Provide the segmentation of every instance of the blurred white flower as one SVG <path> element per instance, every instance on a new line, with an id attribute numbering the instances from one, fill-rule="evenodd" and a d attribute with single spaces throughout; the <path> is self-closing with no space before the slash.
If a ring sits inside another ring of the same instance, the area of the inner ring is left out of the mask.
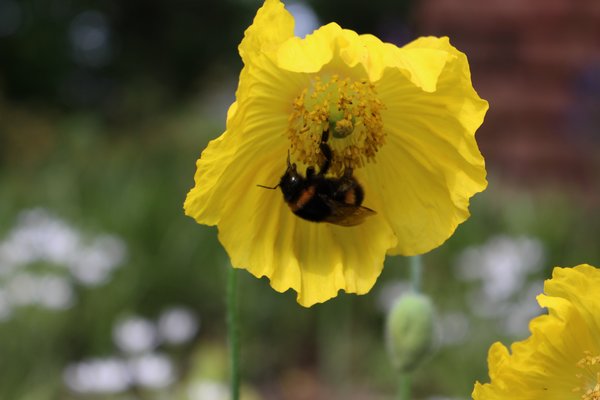
<path id="1" fill-rule="evenodd" d="M 53 274 L 36 274 L 25 272 L 21 272 L 16 274 L 9 280 L 5 282 L 4 299 L 6 301 L 14 306 L 23 306 L 38 305 L 48 309 L 59 310 L 68 308 L 73 304 L 74 298 L 73 291 L 68 280 L 63 277 Z"/>
<path id="2" fill-rule="evenodd" d="M 459 256 L 456 263 L 458 278 L 466 281 L 481 280 L 485 296 L 494 301 L 500 301 L 505 300 L 521 289 L 526 278 L 530 274 L 539 270 L 543 264 L 544 258 L 544 249 L 542 243 L 537 238 L 523 237 L 511 237 L 504 235 L 500 235 L 491 238 L 483 246 L 466 248 Z"/>
<path id="3" fill-rule="evenodd" d="M 68 388 L 75 392 L 84 393 L 111 394 L 123 392 L 132 387 L 142 387 L 148 389 L 159 389 L 171 385 L 176 379 L 175 367 L 171 359 L 166 355 L 155 353 L 145 353 L 124 358 L 111 357 L 99 358 L 93 358 L 79 362 L 70 364 L 63 370 L 63 379 Z"/>
<path id="4" fill-rule="evenodd" d="M 541 280 L 530 283 L 520 294 L 517 300 L 512 304 L 505 317 L 501 322 L 502 324 L 503 331 L 515 337 L 523 336 L 524 338 L 528 333 L 528 326 L 531 319 L 540 314 L 542 310 L 537 303 L 536 296 L 543 292 L 543 281 Z"/>
<path id="5" fill-rule="evenodd" d="M 189 400 L 226 400 L 230 399 L 228 386 L 223 383 L 218 381 L 198 380 L 190 384 L 187 391 L 187 396 Z"/>
<path id="6" fill-rule="evenodd" d="M 61 310 L 71 307 L 76 300 L 72 279 L 86 286 L 98 285 L 107 281 L 112 271 L 125 261 L 127 251 L 124 242 L 115 236 L 102 234 L 85 240 L 80 232 L 67 223 L 41 208 L 22 211 L 18 216 L 16 224 L 7 234 L 4 240 L 0 242 L 0 290 L 4 293 L 0 297 L 0 320 L 8 319 L 16 307 L 34 305 L 53 310 Z M 35 263 L 50 264 L 41 266 Z"/>
<path id="7" fill-rule="evenodd" d="M 72 364 L 67 367 L 63 374 L 63 378 L 67 386 L 73 391 L 81 393 L 88 393 L 109 394 L 123 392 L 131 385 L 132 379 L 130 371 L 126 362 L 117 358 L 98 358 Z"/>
<path id="8" fill-rule="evenodd" d="M 157 330 L 153 322 L 138 316 L 133 316 L 121 320 L 113 327 L 113 339 L 118 348 L 125 353 L 132 354 L 137 354 L 153 350 L 158 344 Z"/>
<path id="9" fill-rule="evenodd" d="M 458 312 L 451 312 L 439 315 L 438 315 L 436 320 L 437 324 L 437 330 L 439 333 L 439 342 L 441 346 L 450 346 L 462 344 L 468 340 L 470 329 L 470 322 L 469 318 L 466 314 Z"/>
<path id="10" fill-rule="evenodd" d="M 129 361 L 130 371 L 134 382 L 138 385 L 147 388 L 156 389 L 166 387 L 175 381 L 175 370 L 172 361 L 167 356 L 156 353 L 149 353 L 133 358 Z"/>
<path id="11" fill-rule="evenodd" d="M 35 304 L 37 295 L 37 285 L 36 278 L 33 274 L 22 272 L 17 274 L 5 283 L 6 291 L 8 295 L 8 300 L 15 306 L 25 306 Z"/>
<path id="12" fill-rule="evenodd" d="M 73 290 L 68 280 L 62 277 L 54 275 L 37 276 L 37 287 L 38 293 L 37 300 L 38 304 L 46 308 L 58 310 L 69 308 L 74 302 L 74 295 Z"/>
<path id="13" fill-rule="evenodd" d="M 6 290 L 0 288 L 0 321 L 6 320 L 10 318 L 12 314 L 12 306 L 10 300 L 9 302 L 9 297 Z"/>
<path id="14" fill-rule="evenodd" d="M 123 241 L 114 236 L 106 235 L 101 235 L 93 240 L 89 246 L 83 246 L 77 250 L 69 264 L 73 276 L 82 284 L 88 286 L 96 286 L 105 283 L 110 277 L 110 273 L 124 261 L 126 256 L 126 248 Z"/>
<path id="15" fill-rule="evenodd" d="M 489 239 L 485 244 L 466 248 L 458 257 L 455 264 L 456 277 L 464 281 L 479 281 L 481 285 L 468 291 L 467 295 L 469 307 L 474 314 L 486 318 L 500 318 L 501 328 L 507 333 L 515 335 L 526 331 L 528 320 L 540 312 L 537 306 L 534 311 L 527 305 L 533 295 L 531 290 L 535 290 L 541 294 L 541 286 L 537 283 L 532 286 L 528 286 L 527 281 L 529 276 L 540 270 L 544 262 L 545 252 L 543 245 L 538 239 L 524 236 L 514 237 L 499 235 Z"/>
<path id="16" fill-rule="evenodd" d="M 86 10 L 75 17 L 71 23 L 69 31 L 69 38 L 71 42 L 73 57 L 76 62 L 85 66 L 94 67 L 100 67 L 105 65 L 111 60 L 110 32 L 110 28 L 107 19 L 103 13 L 93 10 Z"/>
<path id="17" fill-rule="evenodd" d="M 64 222 L 56 218 L 43 209 L 32 209 L 20 213 L 17 219 L 17 225 L 8 233 L 7 237 L 0 245 L 0 270 L 3 275 L 11 272 L 18 267 L 40 261 L 44 261 L 59 265 L 65 265 L 80 244 L 80 234 Z"/>
<path id="18" fill-rule="evenodd" d="M 411 290 L 411 286 L 410 282 L 401 280 L 397 280 L 395 281 L 385 282 L 382 286 L 378 293 L 377 298 L 377 306 L 382 313 L 386 314 L 390 312 L 397 299 L 402 295 L 407 292 Z"/>
<path id="19" fill-rule="evenodd" d="M 181 344 L 187 342 L 192 339 L 197 332 L 199 327 L 199 323 L 198 319 L 191 310 L 183 307 L 173 307 L 164 311 L 160 316 L 158 320 L 158 330 L 160 338 L 165 342 L 169 344 Z"/>

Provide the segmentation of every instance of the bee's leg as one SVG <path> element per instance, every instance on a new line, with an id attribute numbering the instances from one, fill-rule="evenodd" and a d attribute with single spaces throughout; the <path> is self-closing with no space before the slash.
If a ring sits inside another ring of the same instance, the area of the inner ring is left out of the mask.
<path id="1" fill-rule="evenodd" d="M 315 168 L 311 166 L 308 166 L 306 170 L 306 178 L 308 179 L 314 175 L 315 173 Z"/>
<path id="2" fill-rule="evenodd" d="M 323 130 L 322 135 L 321 142 L 319 147 L 325 158 L 325 160 L 320 167 L 320 174 L 322 175 L 326 174 L 331 165 L 331 161 L 333 157 L 332 151 L 327 143 L 329 136 L 329 132 L 328 128 Z"/>
<path id="3" fill-rule="evenodd" d="M 320 149 L 323 154 L 325 158 L 325 160 L 324 161 L 320 167 L 320 172 L 318 172 L 322 175 L 326 174 L 331 164 L 332 155 L 332 151 L 330 147 L 325 143 L 322 142 L 320 145 Z"/>
<path id="4" fill-rule="evenodd" d="M 328 141 L 329 135 L 329 128 L 327 127 L 323 130 L 322 134 L 321 143 L 326 143 Z"/>

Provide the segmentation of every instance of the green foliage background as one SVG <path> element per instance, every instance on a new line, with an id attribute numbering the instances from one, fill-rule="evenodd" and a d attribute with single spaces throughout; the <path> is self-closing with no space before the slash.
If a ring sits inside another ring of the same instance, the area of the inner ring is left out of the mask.
<path id="1" fill-rule="evenodd" d="M 109 232 L 120 236 L 128 247 L 128 258 L 107 284 L 94 288 L 77 288 L 77 303 L 66 311 L 52 312 L 32 307 L 21 309 L 0 325 L 0 398 L 17 400 L 105 398 L 69 392 L 61 376 L 67 363 L 117 354 L 110 335 L 117 318 L 134 313 L 154 319 L 167 305 L 180 304 L 192 308 L 201 318 L 201 329 L 192 343 L 168 351 L 176 360 L 179 380 L 166 389 L 151 391 L 136 389 L 106 398 L 123 399 L 186 398 L 185 386 L 198 379 L 226 380 L 224 294 L 227 257 L 218 242 L 215 228 L 200 226 L 182 214 L 182 202 L 192 185 L 196 159 L 209 140 L 219 135 L 224 127 L 224 110 L 234 91 L 232 82 L 241 65 L 235 49 L 259 4 L 255 1 L 191 2 L 47 2 L 19 1 L 24 13 L 23 28 L 14 35 L 0 38 L 0 75 L 3 98 L 0 102 L 0 240 L 11 230 L 20 211 L 37 207 L 46 208 L 84 232 Z M 294 293 L 277 294 L 263 281 L 240 271 L 242 334 L 242 372 L 249 398 L 302 399 L 302 388 L 310 384 L 321 398 L 393 398 L 397 379 L 386 356 L 383 335 L 384 316 L 376 302 L 384 286 L 407 278 L 407 259 L 388 258 L 382 276 L 371 293 L 360 297 L 342 294 L 328 303 L 305 309 L 296 304 Z M 600 210 L 584 193 L 563 183 L 525 188 L 508 184 L 490 164 L 490 188 L 472 201 L 472 216 L 445 245 L 425 257 L 424 292 L 431 295 L 439 310 L 469 312 L 464 293 L 472 284 L 456 280 L 452 267 L 457 256 L 466 246 L 480 245 L 497 233 L 539 237 L 546 249 L 546 267 L 530 279 L 547 279 L 554 265 L 568 266 L 600 260 L 598 241 Z M 419 398 L 438 395 L 467 399 L 475 379 L 486 380 L 486 350 L 493 341 L 514 338 L 501 336 L 490 322 L 472 315 L 468 340 L 460 345 L 441 347 L 415 374 L 415 395 Z M 74 16 L 87 9 L 103 11 L 110 23 L 114 55 L 110 63 L 100 68 L 83 67 L 73 62 L 65 35 Z M 313 2 L 323 21 L 335 20 L 347 27 L 377 33 L 383 16 L 406 22 L 410 4 L 378 0 L 365 9 L 357 1 L 334 7 L 328 2 Z M 63 90 L 75 73 L 84 73 L 87 82 L 104 88 L 78 101 Z M 411 32 L 409 23 L 400 31 Z"/>

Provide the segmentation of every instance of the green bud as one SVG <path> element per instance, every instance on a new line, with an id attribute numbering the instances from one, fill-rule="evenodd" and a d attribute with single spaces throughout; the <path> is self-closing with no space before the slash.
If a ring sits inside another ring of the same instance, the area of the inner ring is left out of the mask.
<path id="1" fill-rule="evenodd" d="M 407 373 L 413 371 L 424 359 L 432 347 L 434 328 L 434 309 L 429 297 L 416 293 L 411 293 L 402 296 L 397 299 L 388 315 L 386 331 L 388 350 L 393 364 L 400 372 Z"/>

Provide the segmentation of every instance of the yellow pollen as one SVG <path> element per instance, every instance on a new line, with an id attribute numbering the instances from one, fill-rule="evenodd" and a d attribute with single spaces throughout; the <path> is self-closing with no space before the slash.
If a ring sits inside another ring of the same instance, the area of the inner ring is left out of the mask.
<path id="1" fill-rule="evenodd" d="M 583 371 L 575 376 L 581 381 L 581 385 L 573 389 L 572 391 L 580 394 L 582 400 L 600 400 L 600 355 L 593 356 L 591 352 L 586 351 L 584 357 L 575 364 Z"/>
<path id="2" fill-rule="evenodd" d="M 320 165 L 325 159 L 321 153 L 320 146 L 324 130 L 328 131 L 327 143 L 332 151 L 330 173 L 340 177 L 347 168 L 358 169 L 370 162 L 375 162 L 376 153 L 385 142 L 385 134 L 381 114 L 384 107 L 377 95 L 374 85 L 366 80 L 357 81 L 333 75 L 329 77 L 314 76 L 309 86 L 292 102 L 292 112 L 289 118 L 288 132 L 291 154 L 295 160 L 309 166 Z"/>

